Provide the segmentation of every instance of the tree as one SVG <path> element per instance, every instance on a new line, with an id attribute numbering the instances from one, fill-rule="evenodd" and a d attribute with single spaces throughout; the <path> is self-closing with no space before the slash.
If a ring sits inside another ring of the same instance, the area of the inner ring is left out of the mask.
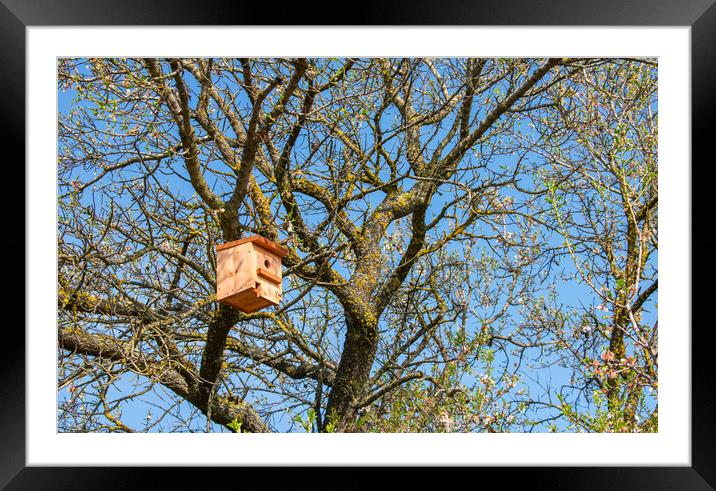
<path id="1" fill-rule="evenodd" d="M 541 151 L 554 170 L 544 172 L 550 188 L 548 198 L 569 255 L 573 261 L 576 277 L 588 287 L 597 305 L 581 311 L 583 343 L 573 344 L 562 338 L 562 344 L 571 351 L 570 358 L 583 383 L 588 380 L 599 387 L 597 401 L 605 409 L 596 416 L 580 416 L 566 403 L 562 407 L 573 425 L 596 431 L 610 430 L 631 431 L 638 429 L 656 430 L 658 409 L 644 398 L 644 390 L 655 393 L 658 389 L 658 363 L 656 297 L 658 286 L 656 256 L 658 244 L 657 231 L 658 186 L 657 173 L 657 83 L 655 62 L 643 61 L 608 66 L 598 71 L 582 73 L 558 94 L 558 110 L 553 119 L 538 123 L 544 143 Z M 569 180 L 559 181 L 549 178 L 550 174 L 573 176 Z"/>
<path id="2" fill-rule="evenodd" d="M 638 414 L 656 412 L 642 388 L 656 388 L 655 328 L 645 326 L 656 285 L 656 71 L 650 60 L 489 59 L 61 59 L 60 63 L 58 279 L 60 388 L 68 393 L 58 416 L 63 431 L 135 431 L 118 413 L 132 401 L 150 397 L 161 415 L 148 417 L 145 429 L 263 431 L 293 431 L 296 422 L 309 431 L 508 431 L 539 427 L 553 417 L 578 430 L 609 431 L 615 428 L 574 422 L 599 417 L 582 395 L 591 387 L 607 390 L 608 412 L 622 411 L 631 431 L 639 431 Z M 284 304 L 246 316 L 215 301 L 215 245 L 257 232 L 286 246 Z M 577 402 L 550 403 L 553 387 L 518 386 L 527 375 L 520 361 L 534 355 L 543 368 L 560 362 L 583 377 L 583 387 L 571 392 Z M 579 310 L 556 305 L 571 273 L 592 290 L 584 294 L 613 308 L 609 327 L 588 308 L 581 314 L 599 336 L 571 338 L 568 327 Z M 613 359 L 587 370 L 607 338 Z M 531 407 L 544 419 L 528 416 Z"/>

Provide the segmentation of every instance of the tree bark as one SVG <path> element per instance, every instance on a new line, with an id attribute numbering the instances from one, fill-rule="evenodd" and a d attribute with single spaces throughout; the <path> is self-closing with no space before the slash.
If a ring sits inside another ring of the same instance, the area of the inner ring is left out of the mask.
<path id="1" fill-rule="evenodd" d="M 335 424 L 335 431 L 344 432 L 352 432 L 356 414 L 355 404 L 360 398 L 369 378 L 372 365 L 375 357 L 378 341 L 378 327 L 374 316 L 366 314 L 360 316 L 350 315 L 346 316 L 347 331 L 342 354 L 328 402 L 326 416 L 322 430 L 325 430 L 327 425 L 331 423 Z"/>

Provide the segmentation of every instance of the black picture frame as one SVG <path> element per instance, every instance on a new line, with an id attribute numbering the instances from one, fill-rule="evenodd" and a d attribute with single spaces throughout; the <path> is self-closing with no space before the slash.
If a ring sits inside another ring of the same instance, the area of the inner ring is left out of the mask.
<path id="1" fill-rule="evenodd" d="M 684 161 L 683 172 L 691 172 L 692 186 L 692 273 L 692 325 L 682 327 L 692 335 L 692 467 L 560 467 L 511 469 L 489 468 L 480 469 L 481 482 L 489 473 L 512 486 L 521 485 L 539 489 L 716 489 L 716 389 L 713 381 L 711 323 L 706 311 L 713 295 L 710 286 L 716 269 L 710 259 L 716 251 L 716 227 L 711 226 L 712 182 L 705 172 L 712 166 L 713 116 L 716 110 L 716 5 L 713 0 L 557 0 L 541 2 L 527 0 L 467 2 L 455 0 L 346 4 L 341 6 L 322 0 L 283 6 L 262 3 L 176 0 L 125 1 L 89 0 L 0 0 L 0 119 L 6 206 L 2 224 L 9 233 L 0 234 L 0 257 L 6 259 L 3 286 L 6 299 L 18 297 L 18 278 L 25 278 L 20 265 L 32 261 L 25 241 L 24 186 L 8 186 L 8 182 L 30 184 L 25 181 L 25 68 L 26 26 L 194 25 L 308 25 L 452 25 L 691 26 L 692 164 Z M 6 314 L 2 337 L 5 349 L 0 357 L 0 485 L 13 489 L 119 489 L 148 486 L 147 473 L 162 473 L 163 485 L 174 479 L 182 483 L 194 469 L 129 471 L 121 468 L 68 468 L 26 467 L 25 420 L 25 332 L 19 323 Z M 231 475 L 226 471 L 212 473 L 213 477 Z"/>

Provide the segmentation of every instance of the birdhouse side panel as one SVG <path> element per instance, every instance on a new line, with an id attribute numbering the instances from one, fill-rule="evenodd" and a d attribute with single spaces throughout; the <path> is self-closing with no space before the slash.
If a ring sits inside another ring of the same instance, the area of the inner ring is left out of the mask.
<path id="1" fill-rule="evenodd" d="M 220 300 L 231 296 L 250 288 L 255 288 L 256 266 L 256 256 L 250 243 L 246 243 L 227 249 L 217 251 L 217 299 Z"/>

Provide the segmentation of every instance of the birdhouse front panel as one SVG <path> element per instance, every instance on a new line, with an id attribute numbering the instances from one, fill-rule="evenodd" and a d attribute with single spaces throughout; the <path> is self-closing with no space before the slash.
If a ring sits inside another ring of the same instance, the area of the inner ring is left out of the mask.
<path id="1" fill-rule="evenodd" d="M 255 250 L 257 286 L 265 298 L 278 304 L 282 298 L 282 278 L 281 257 L 267 250 L 257 246 Z"/>
<path id="2" fill-rule="evenodd" d="M 263 237 L 257 235 L 248 238 L 216 246 L 217 268 L 217 300 L 230 305 L 246 313 L 250 313 L 272 305 L 278 305 L 282 299 L 282 271 L 281 258 L 288 254 L 285 249 Z"/>

